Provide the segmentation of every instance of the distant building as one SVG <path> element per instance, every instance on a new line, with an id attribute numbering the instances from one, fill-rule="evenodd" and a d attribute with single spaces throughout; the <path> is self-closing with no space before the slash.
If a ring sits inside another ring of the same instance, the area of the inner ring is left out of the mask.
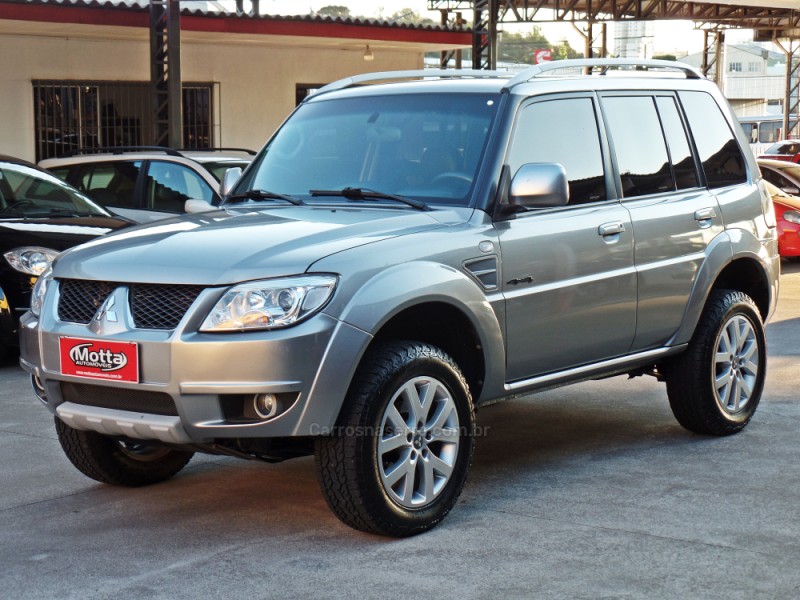
<path id="1" fill-rule="evenodd" d="M 725 46 L 722 62 L 725 68 L 721 91 L 727 96 L 738 117 L 771 114 L 782 114 L 785 91 L 785 54 L 768 49 L 756 44 L 734 44 Z M 679 59 L 687 64 L 698 67 L 702 66 L 702 53 L 696 53 Z"/>
<path id="2" fill-rule="evenodd" d="M 614 46 L 614 55 L 621 58 L 637 58 L 648 59 L 653 57 L 654 37 L 654 21 L 621 21 L 614 24 L 615 39 Z"/>

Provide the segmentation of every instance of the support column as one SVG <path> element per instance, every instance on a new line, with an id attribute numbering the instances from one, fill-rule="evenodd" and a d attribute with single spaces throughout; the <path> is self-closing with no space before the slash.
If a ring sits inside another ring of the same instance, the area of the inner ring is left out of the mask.
<path id="1" fill-rule="evenodd" d="M 497 61 L 497 26 L 499 14 L 499 0 L 475 0 L 473 7 L 473 34 L 472 57 L 473 69 L 496 69 Z"/>
<path id="2" fill-rule="evenodd" d="M 789 39 L 782 42 L 777 39 L 773 40 L 786 56 L 785 87 L 783 105 L 783 122 L 782 127 L 783 139 L 794 138 L 800 130 L 800 82 L 800 40 L 794 39 Z"/>
<path id="3" fill-rule="evenodd" d="M 702 58 L 701 70 L 704 76 L 714 81 L 722 90 L 725 67 L 724 54 L 724 46 L 725 34 L 724 30 L 704 29 L 704 44 Z"/>
<path id="4" fill-rule="evenodd" d="M 152 142 L 156 145 L 178 148 L 182 146 L 182 92 L 180 68 L 180 8 L 178 0 L 150 0 L 150 49 L 151 71 L 151 92 L 153 107 Z"/>

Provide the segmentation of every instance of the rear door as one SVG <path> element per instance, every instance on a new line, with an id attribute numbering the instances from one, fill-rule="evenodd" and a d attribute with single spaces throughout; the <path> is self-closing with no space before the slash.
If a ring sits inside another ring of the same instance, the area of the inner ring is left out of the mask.
<path id="1" fill-rule="evenodd" d="M 502 251 L 502 290 L 506 300 L 507 381 L 517 381 L 625 354 L 630 348 L 635 329 L 636 307 L 636 275 L 633 264 L 633 239 L 629 214 L 608 190 L 612 182 L 596 100 L 593 93 L 535 99 L 522 106 L 518 114 L 507 160 L 512 175 L 522 164 L 542 162 L 559 163 L 565 167 L 570 187 L 570 203 L 565 207 L 531 210 L 495 224 Z"/>
<path id="2" fill-rule="evenodd" d="M 638 295 L 637 324 L 632 350 L 640 351 L 663 346 L 680 326 L 695 281 L 709 244 L 724 229 L 721 212 L 714 195 L 702 183 L 676 96 L 670 93 L 607 93 L 601 95 L 602 108 L 615 161 L 623 207 L 629 211 L 633 225 Z"/>

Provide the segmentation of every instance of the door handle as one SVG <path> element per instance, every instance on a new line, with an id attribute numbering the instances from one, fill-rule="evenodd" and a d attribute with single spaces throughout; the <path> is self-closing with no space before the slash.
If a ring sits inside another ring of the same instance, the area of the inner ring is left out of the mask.
<path id="1" fill-rule="evenodd" d="M 600 225 L 598 229 L 598 234 L 604 237 L 606 236 L 617 235 L 625 231 L 624 223 L 620 222 L 612 222 Z"/>
<path id="2" fill-rule="evenodd" d="M 714 208 L 710 207 L 697 210 L 694 214 L 694 219 L 698 221 L 703 221 L 712 219 L 716 217 L 716 212 Z"/>

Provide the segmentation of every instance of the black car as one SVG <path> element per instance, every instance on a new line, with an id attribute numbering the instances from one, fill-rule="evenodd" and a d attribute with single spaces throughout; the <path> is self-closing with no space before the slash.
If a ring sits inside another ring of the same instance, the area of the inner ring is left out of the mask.
<path id="1" fill-rule="evenodd" d="M 38 277 L 49 268 L 52 261 L 59 252 L 114 230 L 131 225 L 130 221 L 115 217 L 77 190 L 31 163 L 0 154 L 0 356 L 17 344 L 18 319 L 29 308 L 31 291 Z"/>

